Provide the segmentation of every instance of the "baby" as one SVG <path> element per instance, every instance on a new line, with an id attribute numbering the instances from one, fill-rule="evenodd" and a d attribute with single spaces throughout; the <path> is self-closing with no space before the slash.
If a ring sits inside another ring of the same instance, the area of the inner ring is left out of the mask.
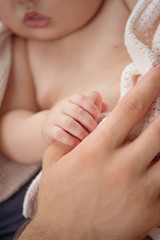
<path id="1" fill-rule="evenodd" d="M 74 147 L 96 128 L 100 114 L 108 109 L 106 101 L 110 107 L 110 111 L 114 108 L 119 98 L 121 73 L 124 68 L 131 60 L 124 44 L 124 31 L 127 20 L 136 2 L 132 0 L 60 0 L 0 0 L 0 19 L 12 32 L 12 59 L 9 79 L 7 87 L 0 111 L 0 151 L 11 160 L 8 164 L 12 162 L 28 164 L 40 162 L 43 154 L 48 145 L 57 140 Z M 10 203 L 7 202 L 7 208 L 10 215 Z M 0 203 L 0 212 L 4 205 Z M 19 196 L 15 197 L 17 205 Z M 23 180 L 20 185 L 23 186 L 24 182 Z M 12 170 L 9 175 L 13 174 Z"/>
<path id="2" fill-rule="evenodd" d="M 96 128 L 98 119 L 101 112 L 107 111 L 107 105 L 102 100 L 99 92 L 92 92 L 89 97 L 81 94 L 74 95 L 61 100 L 63 98 L 70 95 L 70 89 L 77 91 L 82 91 L 79 87 L 75 87 L 77 80 L 74 72 L 77 66 L 81 64 L 72 53 L 72 44 L 76 44 L 75 40 L 70 42 L 68 35 L 72 35 L 72 32 L 79 30 L 90 21 L 102 6 L 103 0 L 89 1 L 55 1 L 51 0 L 45 1 L 32 1 L 20 0 L 22 1 L 0 0 L 0 16 L 3 23 L 16 34 L 13 37 L 13 53 L 12 64 L 7 92 L 2 105 L 0 119 L 0 148 L 3 154 L 16 161 L 27 163 L 33 163 L 41 160 L 44 151 L 55 139 L 71 146 L 75 146 L 87 136 L 92 131 Z M 82 80 L 81 84 L 83 89 L 87 88 L 87 84 Z M 62 40 L 65 35 L 66 41 Z M 75 49 L 78 51 L 82 50 L 77 48 Z"/>

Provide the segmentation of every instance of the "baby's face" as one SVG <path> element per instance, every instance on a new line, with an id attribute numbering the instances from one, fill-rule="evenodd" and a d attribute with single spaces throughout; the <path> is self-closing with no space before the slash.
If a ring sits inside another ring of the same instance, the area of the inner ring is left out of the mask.
<path id="1" fill-rule="evenodd" d="M 67 35 L 70 33 L 75 31 L 83 26 L 89 22 L 94 16 L 98 11 L 101 5 L 105 0 L 0 0 L 0 19 L 14 32 L 18 35 L 28 38 L 35 39 L 44 39 L 49 40 L 59 38 Z"/>

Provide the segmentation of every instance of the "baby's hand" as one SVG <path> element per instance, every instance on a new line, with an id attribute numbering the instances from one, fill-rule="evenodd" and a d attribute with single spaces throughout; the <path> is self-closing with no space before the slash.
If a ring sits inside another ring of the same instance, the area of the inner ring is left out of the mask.
<path id="1" fill-rule="evenodd" d="M 99 117 L 101 112 L 107 111 L 107 104 L 103 102 L 101 96 L 98 92 L 94 91 L 88 97 L 81 94 L 77 94 L 65 99 L 61 101 L 54 107 L 50 110 L 48 115 L 44 123 L 42 131 L 45 138 L 47 142 L 51 143 L 56 140 L 68 145 L 73 146 L 77 145 L 90 133 L 97 127 Z"/>

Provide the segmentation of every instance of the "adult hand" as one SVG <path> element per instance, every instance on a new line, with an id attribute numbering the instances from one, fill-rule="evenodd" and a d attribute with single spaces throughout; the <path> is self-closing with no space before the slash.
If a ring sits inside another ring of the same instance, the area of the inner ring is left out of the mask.
<path id="1" fill-rule="evenodd" d="M 151 103 L 160 91 L 160 65 L 153 69 L 127 94 L 103 123 L 75 148 L 70 153 L 67 146 L 57 143 L 50 147 L 46 152 L 44 156 L 43 167 L 43 172 L 38 199 L 38 207 L 36 215 L 21 236 L 20 240 L 27 239 L 36 239 L 76 240 L 80 239 L 87 240 L 136 240 L 141 239 L 155 226 L 160 222 L 160 160 L 151 165 L 152 158 L 160 151 L 160 117 L 156 118 L 133 143 L 127 142 L 126 138 L 129 132 L 143 116 L 149 107 Z"/>

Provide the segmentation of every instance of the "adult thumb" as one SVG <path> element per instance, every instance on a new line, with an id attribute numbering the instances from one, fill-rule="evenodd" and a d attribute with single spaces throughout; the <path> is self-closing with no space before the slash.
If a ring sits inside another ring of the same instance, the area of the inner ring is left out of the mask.
<path id="1" fill-rule="evenodd" d="M 51 164 L 57 161 L 62 157 L 73 149 L 73 147 L 69 146 L 57 141 L 56 141 L 51 145 L 50 145 L 44 153 L 43 158 L 43 163 L 44 163 L 47 164 L 45 163 Z"/>

